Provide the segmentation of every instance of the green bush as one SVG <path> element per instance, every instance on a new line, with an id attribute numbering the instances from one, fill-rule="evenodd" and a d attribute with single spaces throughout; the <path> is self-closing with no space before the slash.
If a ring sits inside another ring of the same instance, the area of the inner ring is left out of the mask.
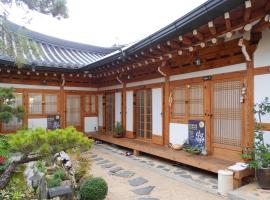
<path id="1" fill-rule="evenodd" d="M 48 179 L 47 182 L 48 188 L 50 188 L 60 186 L 60 184 L 62 180 L 59 178 L 51 178 L 53 179 Z"/>
<path id="2" fill-rule="evenodd" d="M 58 170 L 54 172 L 53 177 L 55 179 L 57 179 L 64 180 L 65 176 L 65 174 L 64 170 L 60 169 L 58 169 Z"/>
<path id="3" fill-rule="evenodd" d="M 33 153 L 36 153 L 42 156 L 50 156 L 63 150 L 65 151 L 69 149 L 75 148 L 79 148 L 83 150 L 87 150 L 91 147 L 92 141 L 86 137 L 83 133 L 79 132 L 73 127 L 68 127 L 64 129 L 58 129 L 46 132 L 46 130 L 40 128 L 32 130 L 20 130 L 15 133 L 17 134 L 12 134 L 8 135 L 8 144 L 12 152 L 22 152 L 26 155 Z"/>
<path id="4" fill-rule="evenodd" d="M 90 178 L 85 181 L 81 186 L 79 191 L 80 197 L 81 200 L 104 200 L 108 192 L 108 188 L 107 184 L 103 178 L 99 177 L 93 177 L 95 178 Z"/>

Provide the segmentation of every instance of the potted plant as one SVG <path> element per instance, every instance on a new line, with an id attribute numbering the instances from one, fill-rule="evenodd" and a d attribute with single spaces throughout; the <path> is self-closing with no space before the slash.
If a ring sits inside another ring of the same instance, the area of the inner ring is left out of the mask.
<path id="1" fill-rule="evenodd" d="M 124 130 L 120 122 L 117 122 L 115 128 L 114 127 L 113 137 L 120 138 L 124 136 Z"/>
<path id="2" fill-rule="evenodd" d="M 253 147 L 249 148 L 249 147 L 244 148 L 244 150 L 242 156 L 243 159 L 248 161 L 250 167 L 255 169 L 256 179 L 257 177 L 258 185 L 263 189 L 270 189 L 270 145 L 265 143 L 264 140 L 263 134 L 264 134 L 262 130 L 263 127 L 261 126 L 262 120 L 261 121 L 262 116 L 270 113 L 270 103 L 268 102 L 268 98 L 264 98 L 266 99 L 264 101 L 260 103 L 255 105 L 254 113 L 255 113 L 258 118 L 258 123 L 256 123 L 255 130 L 254 129 L 255 135 L 255 139 Z"/>

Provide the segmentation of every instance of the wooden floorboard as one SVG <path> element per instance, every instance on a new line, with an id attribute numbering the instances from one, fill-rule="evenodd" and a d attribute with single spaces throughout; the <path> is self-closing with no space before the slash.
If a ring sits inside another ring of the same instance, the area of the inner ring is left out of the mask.
<path id="1" fill-rule="evenodd" d="M 184 151 L 176 151 L 167 147 L 146 142 L 134 139 L 122 138 L 115 138 L 107 134 L 95 133 L 87 133 L 86 135 L 95 139 L 103 141 L 125 147 L 143 152 L 160 157 L 175 161 L 195 167 L 216 173 L 221 169 L 225 169 L 229 166 L 233 165 L 234 163 L 230 161 L 224 160 L 210 156 L 205 156 L 195 155 L 188 153 Z"/>

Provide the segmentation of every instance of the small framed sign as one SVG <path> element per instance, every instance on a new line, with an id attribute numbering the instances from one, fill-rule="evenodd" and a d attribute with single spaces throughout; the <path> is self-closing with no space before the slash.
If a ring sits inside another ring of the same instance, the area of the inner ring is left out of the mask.
<path id="1" fill-rule="evenodd" d="M 60 127 L 60 115 L 48 115 L 47 120 L 47 128 L 48 130 L 52 130 L 59 129 Z"/>
<path id="2" fill-rule="evenodd" d="M 189 120 L 188 123 L 188 131 L 189 143 L 192 147 L 196 147 L 195 146 L 202 150 L 203 149 L 205 149 L 205 121 L 201 120 Z"/>

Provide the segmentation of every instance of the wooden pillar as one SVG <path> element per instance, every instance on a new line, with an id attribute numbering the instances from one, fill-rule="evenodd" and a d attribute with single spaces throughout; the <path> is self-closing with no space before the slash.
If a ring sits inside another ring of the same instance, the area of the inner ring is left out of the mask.
<path id="1" fill-rule="evenodd" d="M 246 98 L 246 110 L 245 117 L 246 115 L 245 122 L 245 145 L 250 146 L 253 144 L 254 140 L 254 97 L 254 65 L 253 61 L 249 61 L 246 63 L 247 67 L 247 76 L 246 85 L 247 89 Z"/>
<path id="2" fill-rule="evenodd" d="M 59 95 L 60 97 L 58 101 L 60 101 L 60 124 L 61 128 L 65 128 L 66 124 L 65 116 L 66 112 L 65 114 L 66 110 L 65 106 L 66 104 L 65 99 L 64 86 L 60 86 L 60 95 Z"/>
<path id="3" fill-rule="evenodd" d="M 126 83 L 123 84 L 122 95 L 122 125 L 125 131 L 126 129 Z"/>
<path id="4" fill-rule="evenodd" d="M 164 124 L 163 135 L 164 145 L 167 146 L 169 145 L 169 131 L 170 115 L 169 99 L 170 93 L 170 89 L 169 76 L 165 77 L 164 94 Z"/>

